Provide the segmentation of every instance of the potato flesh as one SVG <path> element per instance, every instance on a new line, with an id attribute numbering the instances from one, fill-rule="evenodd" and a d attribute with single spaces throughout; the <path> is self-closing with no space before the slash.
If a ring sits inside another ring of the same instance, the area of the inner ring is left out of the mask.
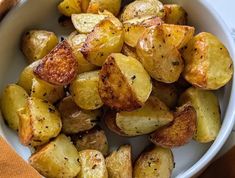
<path id="1" fill-rule="evenodd" d="M 66 16 L 71 16 L 72 14 L 76 14 L 81 13 L 81 9 L 80 4 L 81 6 L 81 1 L 79 0 L 63 0 L 58 6 L 58 8 L 59 12 Z"/>
<path id="2" fill-rule="evenodd" d="M 176 4 L 165 4 L 164 7 L 165 15 L 164 19 L 165 23 L 170 24 L 184 25 L 187 24 L 187 14 L 186 12 L 180 5 Z"/>

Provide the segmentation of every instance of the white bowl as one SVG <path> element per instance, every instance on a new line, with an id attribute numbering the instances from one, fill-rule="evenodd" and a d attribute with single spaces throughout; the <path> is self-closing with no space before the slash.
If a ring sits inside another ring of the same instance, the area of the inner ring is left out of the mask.
<path id="1" fill-rule="evenodd" d="M 1 42 L 0 51 L 0 89 L 1 91 L 6 84 L 16 82 L 21 71 L 26 64 L 23 56 L 19 49 L 20 38 L 23 31 L 34 28 L 39 29 L 45 29 L 53 31 L 58 35 L 67 35 L 72 30 L 65 29 L 59 26 L 57 21 L 59 16 L 56 6 L 60 0 L 29 0 L 27 1 L 21 1 L 18 6 L 13 9 L 4 19 L 1 23 L 0 28 L 0 38 Z M 234 77 L 231 82 L 217 93 L 219 97 L 223 121 L 223 125 L 217 138 L 212 144 L 200 144 L 193 141 L 186 145 L 173 150 L 176 166 L 173 172 L 173 177 L 182 178 L 188 178 L 193 176 L 205 167 L 219 151 L 228 137 L 233 127 L 235 117 L 234 116 L 235 112 L 234 107 L 235 98 L 234 85 Z M 206 31 L 215 34 L 226 46 L 228 48 L 233 59 L 235 59 L 235 48 L 229 31 L 222 19 L 218 15 L 213 8 L 209 6 L 207 0 L 171 0 L 171 2 L 175 2 L 183 6 L 189 14 L 189 22 L 196 27 L 197 31 Z M 137 137 L 130 139 L 124 139 L 106 130 L 111 148 L 113 149 L 124 143 L 128 143 L 132 144 L 134 157 L 136 157 L 144 148 L 148 143 L 146 137 Z M 0 132 L 3 137 L 5 137 L 18 153 L 21 157 L 22 156 L 26 161 L 30 154 L 30 150 L 20 144 L 15 133 L 8 129 L 1 118 L 0 121 Z"/>

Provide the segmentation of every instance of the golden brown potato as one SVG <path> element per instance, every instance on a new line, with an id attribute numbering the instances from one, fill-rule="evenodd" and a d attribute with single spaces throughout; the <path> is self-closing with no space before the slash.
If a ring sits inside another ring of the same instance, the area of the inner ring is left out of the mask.
<path id="1" fill-rule="evenodd" d="M 85 12 L 83 13 L 87 12 L 87 9 L 91 0 L 81 0 L 81 6 L 82 12 Z"/>
<path id="2" fill-rule="evenodd" d="M 183 73 L 184 78 L 190 83 L 195 86 L 204 89 L 213 90 L 218 89 L 225 85 L 231 79 L 233 72 L 233 63 L 228 51 L 224 45 L 220 42 L 218 38 L 211 34 L 206 32 L 202 32 L 189 41 L 189 43 L 185 47 L 182 54 L 185 62 L 185 69 Z"/>
<path id="3" fill-rule="evenodd" d="M 105 11 L 99 11 L 98 14 L 105 15 L 106 17 L 106 19 L 110 20 L 116 27 L 121 28 L 123 27 L 122 22 L 119 22 L 121 21 L 110 12 L 107 10 L 103 10 Z"/>
<path id="4" fill-rule="evenodd" d="M 151 92 L 152 88 L 151 80 L 148 74 L 138 60 L 134 58 L 125 56 L 120 53 L 112 53 L 106 60 L 99 74 L 99 93 L 101 98 L 105 105 L 106 105 L 113 109 L 126 111 L 130 111 L 141 107 L 148 98 Z"/>
<path id="5" fill-rule="evenodd" d="M 141 62 L 152 78 L 153 78 L 158 81 L 160 81 L 166 83 L 172 83 L 178 80 L 179 77 L 183 69 L 184 64 L 180 54 L 178 50 L 173 46 L 166 44 L 166 43 L 163 26 L 156 26 L 158 27 L 153 27 L 148 30 L 146 30 L 142 37 L 140 39 L 137 46 L 136 50 Z"/>
<path id="6" fill-rule="evenodd" d="M 170 108 L 174 108 L 176 106 L 178 99 L 178 91 L 174 84 L 168 84 L 160 82 L 153 80 L 152 83 L 153 86 L 151 95 L 154 96 L 155 96 L 168 106 Z"/>
<path id="7" fill-rule="evenodd" d="M 188 89 L 181 95 L 180 100 L 180 104 L 183 104 L 187 102 L 191 102 L 195 109 L 197 114 L 197 121 L 196 132 L 194 136 L 194 139 L 199 142 L 206 143 L 215 140 L 219 132 L 221 125 L 219 103 L 217 97 L 210 91 L 206 91 L 192 87 Z"/>
<path id="8" fill-rule="evenodd" d="M 164 7 L 165 14 L 164 19 L 165 23 L 170 24 L 184 25 L 187 24 L 187 14 L 186 12 L 180 5 L 176 4 L 165 4 Z"/>
<path id="9" fill-rule="evenodd" d="M 61 100 L 59 104 L 58 109 L 61 114 L 62 126 L 62 132 L 66 134 L 72 134 L 89 130 L 93 128 L 96 124 L 97 119 L 99 118 L 101 114 L 100 110 L 91 110 L 93 111 L 84 110 L 78 107 L 72 99 L 71 95 Z"/>
<path id="10" fill-rule="evenodd" d="M 74 80 L 78 72 L 78 66 L 77 61 L 74 55 L 71 47 L 68 42 L 64 40 L 55 47 L 49 54 L 44 57 L 34 69 L 34 74 L 39 78 L 46 81 L 47 82 L 52 84 L 61 86 L 69 84 L 73 80 Z"/>
<path id="11" fill-rule="evenodd" d="M 196 124 L 197 116 L 196 112 L 194 108 L 190 103 L 183 105 L 177 109 L 174 113 L 174 119 L 172 123 L 168 126 L 163 127 L 157 130 L 153 133 L 150 136 L 150 140 L 155 144 L 164 147 L 169 148 L 176 147 L 184 145 L 190 141 L 194 134 L 196 130 Z"/>
<path id="12" fill-rule="evenodd" d="M 22 108 L 18 110 L 19 120 L 19 137 L 22 144 L 28 146 L 28 145 L 32 146 L 36 146 L 45 144 L 46 143 L 52 138 L 56 137 L 59 133 L 61 129 L 62 126 L 59 113 L 58 112 L 54 106 L 46 101 L 33 97 L 29 97 L 26 102 L 26 105 Z"/>
<path id="13" fill-rule="evenodd" d="M 88 13 L 98 13 L 98 11 L 100 11 L 107 10 L 114 14 L 116 16 L 117 16 L 120 10 L 121 4 L 121 0 L 111 0 L 113 1 L 107 0 L 90 0 L 87 10 Z"/>
<path id="14" fill-rule="evenodd" d="M 124 32 L 124 42 L 128 45 L 132 47 L 136 47 L 137 44 L 141 36 L 143 36 L 144 33 L 146 29 L 152 26 L 157 26 L 162 24 L 163 22 L 159 17 L 155 16 L 146 16 L 142 17 L 136 17 L 134 18 L 123 22 Z"/>
<path id="15" fill-rule="evenodd" d="M 81 13 L 81 0 L 63 0 L 58 6 L 58 8 L 59 12 L 66 16 L 71 16 L 72 14 L 76 14 Z"/>
<path id="16" fill-rule="evenodd" d="M 124 44 L 122 48 L 122 49 L 121 53 L 127 56 L 130 56 L 138 60 L 140 60 L 136 52 L 136 49 L 125 44 Z"/>
<path id="17" fill-rule="evenodd" d="M 73 99 L 78 106 L 83 109 L 90 110 L 98 109 L 98 108 L 102 107 L 103 103 L 100 97 L 98 90 L 99 71 L 93 71 L 91 72 L 86 72 L 78 75 L 76 79 L 71 83 L 70 87 L 70 91 L 73 98 Z"/>
<path id="18" fill-rule="evenodd" d="M 17 110 L 23 107 L 26 103 L 26 102 L 28 95 L 25 90 L 21 87 L 15 84 L 10 84 L 6 86 L 6 87 L 3 91 L 1 98 L 1 111 L 5 120 L 9 127 L 17 131 L 19 127 L 19 118 L 17 114 Z"/>
<path id="19" fill-rule="evenodd" d="M 116 122 L 117 126 L 121 129 L 122 132 L 130 136 L 135 136 L 139 135 L 148 134 L 165 125 L 169 123 L 173 120 L 173 116 L 172 114 L 164 103 L 163 103 L 156 97 L 151 96 L 147 101 L 142 108 L 129 112 L 118 112 L 116 115 Z"/>
<path id="20" fill-rule="evenodd" d="M 158 147 L 156 146 L 152 148 L 144 151 L 140 156 L 135 163 L 134 168 L 133 174 L 134 174 L 133 178 L 170 178 L 174 165 L 174 160 L 172 152 L 170 149 Z"/>
<path id="21" fill-rule="evenodd" d="M 79 152 L 79 161 L 81 165 L 81 170 L 79 174 L 78 173 L 78 178 L 108 178 L 108 174 L 105 163 L 105 160 L 103 156 L 99 151 L 95 150 L 84 150 Z"/>
<path id="22" fill-rule="evenodd" d="M 31 30 L 24 33 L 24 34 L 22 38 L 21 45 L 21 49 L 23 53 L 26 57 L 27 58 L 29 63 L 31 63 L 42 58 L 46 55 L 57 45 L 58 41 L 58 39 L 54 33 L 52 32 L 47 31 L 43 30 Z"/>
<path id="23" fill-rule="evenodd" d="M 139 1 L 134 1 L 126 6 L 121 14 L 120 19 L 123 22 L 127 20 L 133 19 L 133 18 L 137 17 L 141 17 L 150 15 L 161 17 L 165 16 L 164 15 L 164 9 L 163 5 L 160 1 L 156 0 L 137 0 Z"/>
<path id="24" fill-rule="evenodd" d="M 34 153 L 29 159 L 31 166 L 35 168 L 39 173 L 46 177 L 55 178 L 74 178 L 79 172 L 81 168 L 79 163 L 78 160 L 78 152 L 74 146 L 71 142 L 69 138 L 62 134 L 57 137 L 57 138 L 41 148 L 38 152 Z"/>
<path id="25" fill-rule="evenodd" d="M 120 52 L 122 48 L 123 42 L 123 29 L 118 27 L 110 20 L 107 19 L 102 21 L 97 25 L 96 25 L 93 31 L 89 34 L 88 35 L 86 40 L 82 47 L 81 51 L 85 58 L 86 59 L 91 63 L 98 66 L 102 66 L 105 60 L 111 53 Z"/>
<path id="26" fill-rule="evenodd" d="M 72 139 L 75 145 L 78 150 L 79 151 L 88 149 L 92 149 L 100 151 L 103 155 L 107 155 L 108 151 L 108 143 L 107 138 L 104 131 L 102 130 L 98 127 L 97 127 L 88 131 L 81 133 L 78 134 L 73 136 Z"/>
<path id="27" fill-rule="evenodd" d="M 106 156 L 106 165 L 108 172 L 108 174 L 109 178 L 132 178 L 132 165 L 131 150 L 131 146 L 129 145 L 122 145 L 117 151 L 113 151 L 107 158 Z"/>

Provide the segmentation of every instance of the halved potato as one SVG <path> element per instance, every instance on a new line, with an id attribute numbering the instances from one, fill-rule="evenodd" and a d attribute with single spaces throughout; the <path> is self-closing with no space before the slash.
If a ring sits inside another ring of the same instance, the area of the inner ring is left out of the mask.
<path id="1" fill-rule="evenodd" d="M 167 44 L 165 38 L 163 26 L 156 26 L 146 30 L 143 35 L 139 40 L 136 50 L 141 62 L 145 68 L 151 76 L 153 78 L 158 81 L 160 81 L 166 83 L 172 83 L 178 80 L 183 69 L 184 64 L 180 54 L 176 47 Z"/>
<path id="2" fill-rule="evenodd" d="M 108 178 L 108 174 L 105 163 L 105 160 L 101 152 L 100 152 L 96 150 L 92 150 L 88 149 L 90 150 L 84 150 L 79 152 L 79 161 L 81 165 L 81 170 L 77 177 L 80 178 Z"/>
<path id="3" fill-rule="evenodd" d="M 184 25 L 187 24 L 187 14 L 186 12 L 180 5 L 176 4 L 165 4 L 164 7 L 165 14 L 164 19 L 165 23 L 170 24 Z"/>
<path id="4" fill-rule="evenodd" d="M 122 48 L 123 42 L 123 32 L 122 28 L 118 27 L 110 20 L 106 19 L 97 24 L 92 32 L 88 35 L 86 40 L 82 47 L 81 51 L 85 58 L 86 59 L 91 63 L 98 66 L 102 66 L 105 60 L 111 53 L 120 52 Z"/>
<path id="5" fill-rule="evenodd" d="M 184 49 L 182 55 L 184 59 L 185 63 L 185 69 L 183 73 L 184 78 L 190 83 L 195 86 L 204 89 L 213 90 L 218 89 L 224 86 L 231 79 L 233 72 L 233 63 L 228 51 L 224 45 L 220 42 L 218 38 L 211 34 L 206 32 L 202 32 L 197 35 L 192 39 L 189 42 Z"/>
<path id="6" fill-rule="evenodd" d="M 130 111 L 141 107 L 148 98 L 152 90 L 152 86 L 150 77 L 141 64 L 137 59 L 130 57 L 125 56 L 120 53 L 112 53 L 106 60 L 99 74 L 99 93 L 102 100 L 106 105 L 113 109 L 126 111 Z"/>
<path id="7" fill-rule="evenodd" d="M 181 104 L 183 104 L 187 102 L 191 102 L 195 109 L 197 114 L 197 121 L 196 132 L 194 136 L 194 139 L 199 142 L 206 143 L 215 140 L 219 132 L 221 125 L 219 103 L 217 97 L 210 91 L 206 91 L 192 87 L 188 89 L 181 95 L 179 102 Z"/>
<path id="8" fill-rule="evenodd" d="M 54 33 L 52 32 L 47 31 L 43 30 L 32 30 L 25 32 L 22 38 L 21 45 L 21 49 L 23 53 L 26 57 L 27 58 L 29 63 L 31 63 L 42 58 L 50 52 L 58 43 L 58 39 Z"/>
<path id="9" fill-rule="evenodd" d="M 131 146 L 129 145 L 122 145 L 117 151 L 113 151 L 107 158 L 106 156 L 106 165 L 108 172 L 109 178 L 132 178 L 132 163 L 131 150 Z"/>
<path id="10" fill-rule="evenodd" d="M 81 13 L 81 0 L 63 0 L 58 6 L 58 8 L 59 12 L 66 16 L 71 16 L 72 14 L 76 14 Z"/>
<path id="11" fill-rule="evenodd" d="M 70 87 L 70 91 L 74 101 L 80 108 L 88 110 L 92 110 L 100 108 L 103 104 L 98 91 L 99 71 L 93 71 L 91 72 L 86 72 L 78 75 L 76 79 L 71 83 Z"/>
<path id="12" fill-rule="evenodd" d="M 86 131 L 92 129 L 96 124 L 97 119 L 99 118 L 101 114 L 100 110 L 94 110 L 92 111 L 84 110 L 78 107 L 73 100 L 71 96 L 67 96 L 69 97 L 65 97 L 59 104 L 58 109 L 61 114 L 62 126 L 62 132 L 66 134 L 74 134 L 80 132 Z"/>
<path id="13" fill-rule="evenodd" d="M 28 146 L 28 145 L 32 146 L 36 146 L 45 144 L 46 143 L 52 138 L 56 137 L 59 133 L 61 129 L 62 126 L 59 113 L 53 105 L 44 100 L 33 97 L 29 97 L 26 102 L 26 105 L 22 108 L 18 110 L 19 120 L 19 137 L 22 144 Z"/>
<path id="14" fill-rule="evenodd" d="M 132 47 L 136 47 L 137 43 L 141 36 L 143 36 L 143 35 L 145 31 L 148 27 L 161 25 L 163 22 L 159 17 L 155 16 L 145 16 L 143 17 L 136 17 L 134 18 L 123 22 L 124 32 L 124 42 L 128 45 Z"/>
<path id="15" fill-rule="evenodd" d="M 125 44 L 124 44 L 122 48 L 122 49 L 121 53 L 127 56 L 130 56 L 138 60 L 139 60 L 139 58 L 136 52 L 136 49 Z"/>
<path id="16" fill-rule="evenodd" d="M 11 128 L 17 131 L 19 127 L 19 118 L 17 114 L 17 110 L 23 107 L 26 103 L 26 102 L 28 95 L 25 90 L 21 87 L 15 84 L 10 84 L 6 86 L 6 87 L 3 91 L 1 98 L 1 110 L 3 117 L 10 128 Z"/>
<path id="17" fill-rule="evenodd" d="M 173 120 L 173 115 L 169 110 L 166 105 L 162 102 L 156 97 L 150 96 L 149 98 L 142 108 L 129 112 L 118 112 L 116 115 L 116 122 L 117 126 L 121 129 L 121 131 L 130 136 L 135 136 L 139 135 L 148 134 L 165 125 L 169 123 Z"/>
<path id="18" fill-rule="evenodd" d="M 88 149 L 92 149 L 100 151 L 103 155 L 107 155 L 108 151 L 108 143 L 107 138 L 104 131 L 98 127 L 97 127 L 88 131 L 81 133 L 78 134 L 73 136 L 72 139 L 76 147 L 79 151 Z"/>
<path id="19" fill-rule="evenodd" d="M 34 74 L 41 79 L 46 81 L 47 82 L 55 85 L 59 85 L 61 86 L 69 84 L 76 77 L 78 70 L 78 66 L 77 61 L 74 55 L 71 47 L 68 42 L 64 40 L 55 47 L 49 54 L 44 57 L 34 69 Z"/>
<path id="20" fill-rule="evenodd" d="M 174 119 L 172 123 L 168 126 L 159 129 L 150 135 L 150 140 L 155 144 L 160 146 L 169 148 L 181 146 L 189 142 L 193 136 L 196 131 L 196 128 L 197 114 L 194 108 L 191 104 L 185 104 L 178 108 L 177 109 L 174 113 Z"/>
<path id="21" fill-rule="evenodd" d="M 81 168 L 79 163 L 78 160 L 78 152 L 74 146 L 71 142 L 69 138 L 62 134 L 57 137 L 57 138 L 41 148 L 38 152 L 34 153 L 29 159 L 31 166 L 35 168 L 39 173 L 46 177 L 63 178 L 74 178 L 79 172 Z"/>
<path id="22" fill-rule="evenodd" d="M 134 168 L 134 174 L 133 178 L 170 178 L 174 165 L 174 160 L 173 155 L 171 150 L 166 148 L 163 148 L 156 146 L 152 148 L 144 151 L 140 156 L 135 163 Z"/>

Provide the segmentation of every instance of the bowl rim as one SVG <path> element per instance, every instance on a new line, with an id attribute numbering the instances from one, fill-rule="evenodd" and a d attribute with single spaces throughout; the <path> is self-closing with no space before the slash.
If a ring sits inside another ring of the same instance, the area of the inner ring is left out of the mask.
<path id="1" fill-rule="evenodd" d="M 225 126 L 223 123 L 219 133 L 219 134 L 214 142 L 198 161 L 188 169 L 184 171 L 184 169 L 178 176 L 177 174 L 176 178 L 187 178 L 195 176 L 197 174 L 205 168 L 212 160 L 220 150 L 228 138 L 233 128 L 235 121 L 235 110 L 233 106 L 235 105 L 235 78 L 233 73 L 233 77 L 231 80 L 231 92 L 227 107 L 225 111 L 224 120 L 225 118 L 228 120 Z M 226 38 L 228 42 L 227 44 L 230 48 L 230 49 L 229 53 L 233 60 L 234 65 L 235 63 L 235 44 L 231 35 L 231 31 L 227 24 L 224 21 L 215 8 L 210 4 L 208 0 L 198 0 L 198 4 L 199 3 L 206 8 L 208 12 L 214 16 L 215 20 L 220 26 L 225 35 Z M 30 0 L 20 0 L 18 4 L 9 11 L 4 17 L 0 23 L 0 28 L 7 22 L 11 15 L 15 13 L 15 11 L 29 1 Z M 3 132 L 2 126 L 0 123 L 0 136 L 1 136 L 8 142 Z"/>

